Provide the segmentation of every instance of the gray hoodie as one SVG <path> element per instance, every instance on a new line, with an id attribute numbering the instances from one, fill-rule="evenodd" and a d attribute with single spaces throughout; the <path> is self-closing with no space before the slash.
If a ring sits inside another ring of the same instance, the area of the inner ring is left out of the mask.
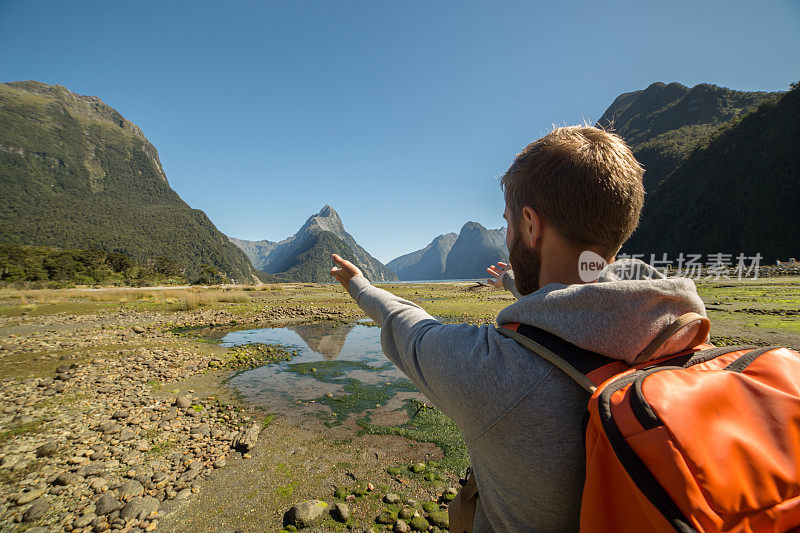
<path id="1" fill-rule="evenodd" d="M 487 531 L 577 531 L 585 465 L 581 423 L 589 395 L 552 364 L 498 333 L 494 327 L 440 323 L 416 304 L 373 286 L 362 275 L 350 279 L 349 292 L 359 305 L 380 327 L 383 351 L 432 403 L 456 423 L 465 438 L 480 495 L 474 526 L 476 533 Z M 596 284 L 574 285 L 550 284 L 504 308 L 497 317 L 498 325 L 516 322 L 537 326 L 581 347 L 617 359 L 632 361 L 662 330 L 686 312 L 706 313 L 692 280 L 682 278 L 666 278 L 640 261 L 623 260 L 608 265 Z M 680 351 L 696 332 L 690 328 L 658 353 Z"/>

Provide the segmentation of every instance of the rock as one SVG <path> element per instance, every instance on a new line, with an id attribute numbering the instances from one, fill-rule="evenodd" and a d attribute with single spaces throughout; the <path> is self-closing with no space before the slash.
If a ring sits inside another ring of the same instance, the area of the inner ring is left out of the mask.
<path id="1" fill-rule="evenodd" d="M 64 472 L 57 477 L 54 481 L 54 484 L 58 486 L 64 486 L 77 485 L 83 481 L 83 478 L 79 475 L 74 473 L 68 472 Z"/>
<path id="2" fill-rule="evenodd" d="M 123 519 L 127 520 L 135 518 L 140 520 L 144 520 L 152 513 L 159 510 L 160 503 L 156 498 L 150 497 L 133 497 L 122 509 L 119 516 Z"/>
<path id="3" fill-rule="evenodd" d="M 398 517 L 405 520 L 409 520 L 415 516 L 415 511 L 413 508 L 405 506 L 405 507 L 401 508 L 398 513 Z"/>
<path id="4" fill-rule="evenodd" d="M 177 493 L 174 499 L 177 500 L 182 500 L 190 496 L 191 494 L 191 489 L 186 488 L 182 490 Z"/>
<path id="5" fill-rule="evenodd" d="M 76 519 L 73 523 L 73 528 L 82 528 L 87 526 L 95 520 L 96 516 L 94 513 L 89 512 Z"/>
<path id="6" fill-rule="evenodd" d="M 122 505 L 113 494 L 105 493 L 95 501 L 95 513 L 99 516 L 106 515 L 122 507 Z"/>
<path id="7" fill-rule="evenodd" d="M 45 488 L 34 488 L 26 492 L 24 492 L 16 496 L 16 503 L 19 505 L 23 505 L 33 501 L 43 495 L 45 491 Z"/>
<path id="8" fill-rule="evenodd" d="M 334 519 L 341 522 L 345 523 L 349 520 L 351 515 L 349 507 L 346 503 L 336 502 L 331 510 L 331 514 Z"/>
<path id="9" fill-rule="evenodd" d="M 50 502 L 46 498 L 42 497 L 33 502 L 23 515 L 23 521 L 28 522 L 36 520 L 44 516 L 47 511 L 50 507 Z"/>
<path id="10" fill-rule="evenodd" d="M 429 522 L 421 516 L 415 516 L 409 521 L 409 525 L 412 531 L 427 531 L 430 526 Z"/>
<path id="11" fill-rule="evenodd" d="M 383 501 L 388 504 L 396 504 L 400 502 L 401 500 L 400 496 L 394 493 L 388 493 L 383 497 Z"/>
<path id="12" fill-rule="evenodd" d="M 190 407 L 191 406 L 191 402 L 187 397 L 183 396 L 178 396 L 180 397 L 176 397 L 174 401 L 174 405 L 180 409 L 186 409 Z"/>
<path id="13" fill-rule="evenodd" d="M 49 441 L 44 444 L 38 447 L 36 453 L 36 457 L 50 457 L 56 454 L 58 450 L 58 445 L 53 441 Z"/>
<path id="14" fill-rule="evenodd" d="M 102 463 L 98 462 L 94 462 L 80 469 L 81 474 L 87 477 L 98 476 L 103 476 L 106 472 L 106 468 Z"/>
<path id="15" fill-rule="evenodd" d="M 119 493 L 119 497 L 122 501 L 126 501 L 132 498 L 142 496 L 144 493 L 144 489 L 143 485 L 139 481 L 132 479 L 124 482 L 120 487 L 118 491 Z"/>
<path id="16" fill-rule="evenodd" d="M 452 500 L 456 497 L 458 493 L 457 489 L 450 487 L 443 493 L 441 497 L 442 501 L 447 502 L 453 501 Z"/>
<path id="17" fill-rule="evenodd" d="M 408 533 L 412 530 L 405 521 L 400 519 L 395 522 L 393 529 L 393 533 Z"/>
<path id="18" fill-rule="evenodd" d="M 140 334 L 145 332 L 145 328 L 139 325 L 134 325 L 132 328 L 132 330 L 136 333 Z"/>
<path id="19" fill-rule="evenodd" d="M 128 410 L 122 409 L 118 410 L 113 413 L 111 418 L 117 420 L 128 418 L 130 414 Z"/>
<path id="20" fill-rule="evenodd" d="M 215 460 L 213 464 L 214 468 L 223 468 L 227 465 L 225 456 L 221 456 Z"/>
<path id="21" fill-rule="evenodd" d="M 432 501 L 425 501 L 422 505 L 423 510 L 427 513 L 437 512 L 439 510 L 439 506 L 436 502 Z"/>
<path id="22" fill-rule="evenodd" d="M 390 525 L 395 523 L 398 519 L 396 513 L 389 510 L 385 510 L 380 513 L 380 515 L 376 518 L 376 522 L 380 524 L 386 524 Z"/>
<path id="23" fill-rule="evenodd" d="M 90 487 L 97 492 L 101 492 L 104 487 L 108 488 L 108 484 L 107 480 L 101 477 L 94 477 L 89 483 Z"/>
<path id="24" fill-rule="evenodd" d="M 329 513 L 329 506 L 326 502 L 318 500 L 307 500 L 294 505 L 288 512 L 287 519 L 289 524 L 299 528 L 308 527 L 318 523 Z"/>
<path id="25" fill-rule="evenodd" d="M 427 519 L 430 524 L 435 527 L 449 529 L 449 516 L 447 512 L 437 510 L 437 511 L 429 513 Z"/>
<path id="26" fill-rule="evenodd" d="M 254 447 L 257 442 L 262 427 L 255 421 L 250 427 L 240 432 L 233 442 L 233 446 L 237 451 L 248 452 Z"/>

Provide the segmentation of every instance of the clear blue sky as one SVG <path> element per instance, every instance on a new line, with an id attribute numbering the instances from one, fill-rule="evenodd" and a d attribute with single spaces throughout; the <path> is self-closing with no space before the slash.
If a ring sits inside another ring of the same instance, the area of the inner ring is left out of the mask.
<path id="1" fill-rule="evenodd" d="M 651 82 L 712 83 L 740 90 L 784 90 L 800 77 L 800 1 L 581 2 L 363 1 L 207 2 L 187 1 L 0 1 L 0 81 L 32 79 L 61 84 L 78 93 L 98 96 L 140 127 L 158 150 L 170 183 L 190 206 L 204 210 L 222 232 L 239 238 L 279 240 L 295 232 L 308 216 L 329 202 L 340 213 L 350 234 L 383 262 L 422 247 L 439 234 L 459 230 L 465 221 L 475 220 L 490 228 L 502 226 L 503 201 L 497 180 L 519 150 L 552 126 L 597 120 L 618 94 L 647 87 Z"/>

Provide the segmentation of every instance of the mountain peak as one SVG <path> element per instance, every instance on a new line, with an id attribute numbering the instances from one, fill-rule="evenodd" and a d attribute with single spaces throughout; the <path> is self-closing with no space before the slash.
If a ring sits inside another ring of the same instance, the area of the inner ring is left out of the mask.
<path id="1" fill-rule="evenodd" d="M 486 231 L 486 228 L 479 223 L 474 221 L 467 221 L 469 222 L 465 223 L 461 230 L 461 232 L 468 231 L 481 230 Z"/>
<path id="2" fill-rule="evenodd" d="M 343 238 L 346 233 L 343 223 L 337 212 L 331 206 L 326 204 L 316 215 L 311 215 L 301 230 L 301 232 L 309 228 L 315 227 L 323 230 L 332 232 L 340 238 Z"/>
<path id="3" fill-rule="evenodd" d="M 323 206 L 323 207 L 319 212 L 317 216 L 324 217 L 329 217 L 333 216 L 338 218 L 338 214 L 333 208 L 333 207 L 328 204 L 327 204 Z"/>

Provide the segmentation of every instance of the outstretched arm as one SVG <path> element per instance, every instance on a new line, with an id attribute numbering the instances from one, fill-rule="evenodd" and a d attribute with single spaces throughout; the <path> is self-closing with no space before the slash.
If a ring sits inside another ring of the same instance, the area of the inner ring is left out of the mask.
<path id="1" fill-rule="evenodd" d="M 475 401 L 476 384 L 482 381 L 477 376 L 484 372 L 490 344 L 497 342 L 498 335 L 490 336 L 495 328 L 462 324 L 442 324 L 416 304 L 371 285 L 356 266 L 334 254 L 332 259 L 336 266 L 330 270 L 331 275 L 345 287 L 361 309 L 381 327 L 381 344 L 385 354 L 417 387 L 430 401 L 462 427 L 471 428 L 467 433 L 473 434 L 476 427 L 484 427 L 496 413 L 483 407 L 477 412 L 464 406 L 482 404 Z"/>

